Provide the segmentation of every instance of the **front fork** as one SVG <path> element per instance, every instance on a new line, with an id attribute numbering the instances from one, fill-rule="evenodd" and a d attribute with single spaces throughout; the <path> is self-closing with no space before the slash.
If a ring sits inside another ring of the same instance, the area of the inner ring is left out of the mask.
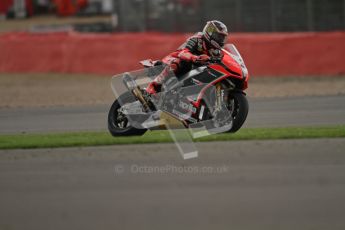
<path id="1" fill-rule="evenodd" d="M 216 86 L 216 96 L 215 111 L 220 111 L 222 107 L 224 100 L 224 91 L 222 90 L 221 83 L 217 83 Z"/>

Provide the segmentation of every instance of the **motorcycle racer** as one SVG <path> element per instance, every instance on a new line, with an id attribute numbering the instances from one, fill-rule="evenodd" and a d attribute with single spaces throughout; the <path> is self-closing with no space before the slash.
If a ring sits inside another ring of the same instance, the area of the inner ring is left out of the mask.
<path id="1" fill-rule="evenodd" d="M 191 69 L 193 65 L 201 65 L 205 64 L 210 61 L 210 56 L 222 56 L 222 52 L 221 50 L 227 40 L 228 32 L 227 28 L 225 24 L 221 22 L 216 20 L 212 20 L 207 22 L 202 31 L 195 34 L 186 40 L 186 42 L 182 45 L 175 51 L 171 53 L 162 59 L 162 61 L 166 66 L 162 72 L 149 84 L 146 90 L 149 94 L 155 94 L 159 89 L 162 83 L 169 74 L 169 71 L 173 71 L 176 76 L 182 75 L 182 74 L 187 72 Z"/>

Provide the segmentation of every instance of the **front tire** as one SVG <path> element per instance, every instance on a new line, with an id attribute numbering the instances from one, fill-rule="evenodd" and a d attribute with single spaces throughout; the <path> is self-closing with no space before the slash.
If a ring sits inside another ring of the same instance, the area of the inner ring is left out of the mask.
<path id="1" fill-rule="evenodd" d="M 249 108 L 248 100 L 243 92 L 231 92 L 229 96 L 229 102 L 230 106 L 234 106 L 232 108 L 233 124 L 232 128 L 227 132 L 229 132 L 233 133 L 237 131 L 241 128 L 244 123 L 246 119 L 248 114 Z"/>
<path id="2" fill-rule="evenodd" d="M 136 100 L 134 96 L 129 92 L 125 92 L 127 93 L 122 94 L 118 99 L 114 101 L 109 111 L 108 116 L 108 129 L 112 136 L 127 136 L 142 135 L 148 130 L 146 129 L 138 129 L 131 126 L 129 122 L 127 117 L 125 115 L 118 111 L 121 107 L 119 101 L 121 101 L 123 105 L 129 103 L 135 102 Z"/>

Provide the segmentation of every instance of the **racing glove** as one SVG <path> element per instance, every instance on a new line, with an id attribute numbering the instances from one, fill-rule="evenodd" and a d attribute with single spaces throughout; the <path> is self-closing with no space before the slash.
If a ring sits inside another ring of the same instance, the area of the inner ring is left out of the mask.
<path id="1" fill-rule="evenodd" d="M 211 58 L 207 55 L 203 54 L 199 56 L 195 55 L 193 55 L 188 49 L 184 49 L 186 50 L 181 51 L 179 55 L 178 56 L 181 60 L 194 62 L 195 63 L 203 64 L 208 62 L 210 59 Z"/>
<path id="2" fill-rule="evenodd" d="M 203 64 L 208 62 L 209 60 L 210 62 L 210 57 L 207 55 L 203 54 L 199 56 L 195 56 L 195 60 L 193 60 L 193 62 Z"/>

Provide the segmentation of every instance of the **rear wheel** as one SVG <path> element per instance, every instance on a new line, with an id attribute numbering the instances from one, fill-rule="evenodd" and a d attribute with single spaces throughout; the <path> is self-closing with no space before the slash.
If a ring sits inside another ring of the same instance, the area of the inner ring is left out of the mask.
<path id="1" fill-rule="evenodd" d="M 136 101 L 135 97 L 129 92 L 125 92 L 127 93 L 122 94 L 112 105 L 108 114 L 108 129 L 110 133 L 114 136 L 123 136 L 142 135 L 148 130 L 146 129 L 139 129 L 132 127 L 128 119 L 125 114 L 123 114 L 120 110 L 123 105 L 134 102 Z M 120 103 L 119 101 L 121 101 L 121 105 Z"/>
<path id="2" fill-rule="evenodd" d="M 249 109 L 248 101 L 244 93 L 240 92 L 232 92 L 229 94 L 228 103 L 229 109 L 232 113 L 233 121 L 233 125 L 231 129 L 227 132 L 235 132 L 239 130 L 241 128 L 245 121 L 247 117 Z"/>

